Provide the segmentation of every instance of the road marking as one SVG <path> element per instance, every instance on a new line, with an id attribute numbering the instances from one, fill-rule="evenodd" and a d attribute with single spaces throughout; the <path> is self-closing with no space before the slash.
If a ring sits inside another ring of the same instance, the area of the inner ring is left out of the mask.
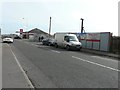
<path id="1" fill-rule="evenodd" d="M 99 66 L 109 69 L 119 72 L 120 72 L 120 70 L 106 66 L 101 64 L 89 61 L 75 56 L 72 56 L 72 58 L 78 59 L 85 62 Z"/>
<path id="2" fill-rule="evenodd" d="M 23 74 L 25 78 L 28 83 L 29 87 L 33 89 L 34 90 L 35 90 L 35 88 L 32 83 L 23 69 L 17 58 L 12 50 L 13 49 L 10 49 L 18 65 Z"/>
<path id="3" fill-rule="evenodd" d="M 61 52 L 54 50 L 50 50 L 53 52 L 57 53 L 61 53 Z"/>
<path id="4" fill-rule="evenodd" d="M 30 45 L 34 46 L 38 46 L 39 45 L 33 44 Z"/>
<path id="5" fill-rule="evenodd" d="M 48 47 L 50 46 L 42 45 L 34 44 L 30 44 L 31 46 L 40 47 Z"/>
<path id="6" fill-rule="evenodd" d="M 117 62 L 118 61 L 110 59 L 97 56 L 92 56 L 90 57 L 102 59 L 104 60 Z"/>
<path id="7" fill-rule="evenodd" d="M 36 45 L 39 47 L 48 47 L 50 46 L 40 45 Z"/>

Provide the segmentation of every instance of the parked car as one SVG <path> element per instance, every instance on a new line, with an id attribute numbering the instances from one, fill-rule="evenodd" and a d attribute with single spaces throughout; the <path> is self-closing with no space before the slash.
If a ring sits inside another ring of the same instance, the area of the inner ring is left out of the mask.
<path id="1" fill-rule="evenodd" d="M 17 36 L 15 36 L 14 39 L 21 39 L 21 37 Z"/>
<path id="2" fill-rule="evenodd" d="M 6 37 L 2 39 L 2 42 L 5 43 L 13 43 L 14 39 L 13 41 L 13 38 L 9 37 Z"/>
<path id="3" fill-rule="evenodd" d="M 50 39 L 46 38 L 42 40 L 42 44 L 45 45 L 49 45 L 49 40 Z"/>
<path id="4" fill-rule="evenodd" d="M 49 39 L 49 44 L 50 46 L 54 46 L 55 44 L 55 39 Z"/>
<path id="5" fill-rule="evenodd" d="M 55 44 L 55 39 L 49 38 L 45 39 L 42 40 L 43 45 L 45 45 L 54 46 Z"/>

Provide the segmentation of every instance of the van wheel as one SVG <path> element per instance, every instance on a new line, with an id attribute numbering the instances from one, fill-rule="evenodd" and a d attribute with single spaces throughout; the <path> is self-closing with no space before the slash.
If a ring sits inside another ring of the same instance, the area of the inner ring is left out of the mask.
<path id="1" fill-rule="evenodd" d="M 58 48 L 58 46 L 59 45 L 55 44 L 55 47 Z"/>
<path id="2" fill-rule="evenodd" d="M 51 46 L 50 42 L 48 45 L 49 46 Z"/>
<path id="3" fill-rule="evenodd" d="M 70 50 L 70 46 L 67 45 L 66 48 L 68 50 Z"/>

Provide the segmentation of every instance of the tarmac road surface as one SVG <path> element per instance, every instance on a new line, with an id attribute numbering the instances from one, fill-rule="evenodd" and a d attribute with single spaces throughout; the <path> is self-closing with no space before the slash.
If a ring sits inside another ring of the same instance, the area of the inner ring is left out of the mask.
<path id="1" fill-rule="evenodd" d="M 98 56 L 93 54 L 89 54 L 83 53 L 79 51 L 68 51 L 64 49 L 57 48 L 46 46 L 33 44 L 31 43 L 24 42 L 21 40 L 15 40 L 13 44 L 9 44 L 8 46 L 4 44 L 3 45 L 3 59 L 7 58 L 8 57 L 11 53 L 9 49 L 11 49 L 17 59 L 20 63 L 20 64 L 25 71 L 29 78 L 32 82 L 33 86 L 37 88 L 118 88 L 118 74 L 120 71 L 118 67 L 119 60 L 114 60 L 110 58 L 106 57 Z M 8 61 L 12 60 L 16 61 L 11 56 L 10 60 L 3 61 L 3 65 L 6 64 L 3 68 L 4 74 L 3 77 L 3 81 L 8 81 L 4 79 L 6 78 L 5 74 L 8 74 L 6 69 L 7 65 L 6 63 L 11 63 Z M 7 56 L 7 57 L 5 55 L 8 51 L 9 53 Z M 21 82 L 25 82 L 23 79 Z M 14 79 L 11 81 L 15 82 Z M 3 83 L 4 84 L 3 86 L 7 84 Z"/>

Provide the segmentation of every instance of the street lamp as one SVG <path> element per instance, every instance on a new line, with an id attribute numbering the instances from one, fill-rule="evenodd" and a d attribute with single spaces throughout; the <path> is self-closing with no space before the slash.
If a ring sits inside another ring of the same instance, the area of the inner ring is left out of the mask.
<path id="1" fill-rule="evenodd" d="M 1 35 L 1 27 L 0 29 L 0 37 Z"/>
<path id="2" fill-rule="evenodd" d="M 26 18 L 22 18 L 25 22 L 25 29 L 27 32 L 28 26 L 28 20 Z"/>

